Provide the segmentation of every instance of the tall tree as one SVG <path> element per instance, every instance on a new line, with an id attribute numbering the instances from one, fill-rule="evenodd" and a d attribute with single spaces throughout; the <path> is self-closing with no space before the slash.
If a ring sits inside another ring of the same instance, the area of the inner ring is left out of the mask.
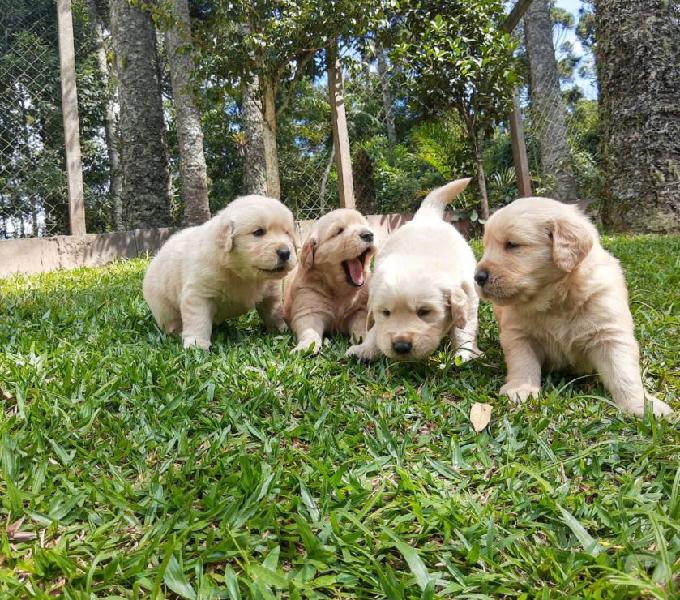
<path id="1" fill-rule="evenodd" d="M 542 169 L 550 178 L 550 194 L 565 202 L 573 202 L 577 200 L 576 186 L 567 135 L 566 110 L 560 87 L 560 77 L 553 39 L 553 22 L 550 11 L 551 0 L 533 0 L 524 15 L 524 24 L 527 52 L 530 70 L 530 92 L 534 121 L 538 126 L 539 147 Z"/>
<path id="2" fill-rule="evenodd" d="M 179 146 L 180 169 L 184 204 L 184 224 L 189 225 L 197 225 L 207 221 L 210 217 L 208 194 L 207 170 L 203 147 L 203 135 L 200 112 L 196 100 L 196 92 L 193 82 L 195 68 L 189 9 L 187 0 L 173 0 L 171 5 L 172 11 L 172 23 L 166 34 L 166 41 L 176 117 L 176 123 Z"/>
<path id="3" fill-rule="evenodd" d="M 122 198 L 123 182 L 120 161 L 118 126 L 118 111 L 117 100 L 118 94 L 115 77 L 111 77 L 109 62 L 107 56 L 108 42 L 104 19 L 96 0 L 86 0 L 95 42 L 97 60 L 103 84 L 108 96 L 105 107 L 104 116 L 104 124 L 105 138 L 109 162 L 109 183 L 112 205 L 112 219 L 115 230 L 123 229 L 122 210 Z"/>
<path id="4" fill-rule="evenodd" d="M 400 13 L 390 19 L 397 31 L 397 41 L 394 48 L 394 54 L 404 67 L 413 97 L 421 111 L 441 114 L 454 108 L 464 125 L 473 153 L 477 172 L 482 218 L 489 218 L 489 208 L 482 152 L 482 145 L 487 134 L 495 122 L 505 117 L 509 111 L 513 90 L 516 80 L 513 55 L 514 44 L 510 34 L 499 29 L 499 22 L 506 19 L 502 0 L 474 0 L 454 4 L 448 0 L 404 0 L 400 5 Z"/>
<path id="5" fill-rule="evenodd" d="M 259 77 L 255 75 L 244 81 L 242 87 L 242 94 L 241 111 L 243 123 L 244 137 L 243 184 L 244 192 L 251 194 L 267 194 L 267 165 L 264 142 L 264 123 L 261 94 L 259 84 Z"/>
<path id="6" fill-rule="evenodd" d="M 643 3 L 632 0 L 596 0 L 596 51 L 600 92 L 601 123 L 603 127 L 605 168 L 607 185 L 602 214 L 605 224 L 617 230 L 651 232 L 680 232 L 680 59 L 680 31 L 678 25 L 680 2 L 676 0 L 649 0 Z"/>
<path id="7" fill-rule="evenodd" d="M 385 119 L 387 137 L 389 142 L 392 146 L 396 145 L 397 140 L 395 122 L 393 108 L 393 100 L 391 88 L 391 78 L 387 63 L 386 53 L 381 43 L 377 41 L 375 46 L 375 50 L 377 61 L 377 68 L 382 94 L 384 115 Z"/>
<path id="8" fill-rule="evenodd" d="M 132 228 L 162 227 L 170 225 L 168 160 L 161 92 L 160 73 L 156 45 L 156 32 L 149 12 L 143 9 L 151 7 L 152 0 L 139 0 L 132 6 L 128 0 L 110 0 L 110 14 L 112 41 L 116 59 L 120 104 L 121 164 L 123 176 L 123 217 L 125 225 Z"/>

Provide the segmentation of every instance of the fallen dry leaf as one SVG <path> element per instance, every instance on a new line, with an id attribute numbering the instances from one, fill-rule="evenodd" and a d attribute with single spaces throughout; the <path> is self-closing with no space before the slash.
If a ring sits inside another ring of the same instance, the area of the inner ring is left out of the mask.
<path id="1" fill-rule="evenodd" d="M 474 403 L 470 411 L 469 418 L 472 425 L 475 431 L 478 432 L 482 431 L 488 424 L 490 422 L 492 407 L 491 405 L 482 403 Z"/>
<path id="2" fill-rule="evenodd" d="M 7 536 L 10 541 L 27 541 L 36 538 L 36 534 L 32 532 L 23 532 L 19 531 L 20 528 L 24 521 L 23 517 L 11 524 L 6 527 Z"/>

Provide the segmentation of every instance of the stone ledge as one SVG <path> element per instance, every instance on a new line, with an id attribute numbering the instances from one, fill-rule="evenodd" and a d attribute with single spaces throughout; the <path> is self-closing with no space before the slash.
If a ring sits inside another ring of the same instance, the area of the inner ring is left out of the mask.
<path id="1" fill-rule="evenodd" d="M 171 228 L 125 231 L 101 234 L 89 234 L 82 236 L 62 236 L 0 240 L 0 278 L 5 278 L 17 274 L 26 274 L 46 272 L 62 269 L 70 269 L 86 266 L 100 266 L 121 259 L 132 258 L 156 252 L 173 232 Z M 412 215 L 387 214 L 385 215 L 368 215 L 367 219 L 376 232 L 378 239 L 383 239 L 391 232 L 412 219 Z M 447 220 L 453 223 L 466 238 L 469 231 L 469 222 L 461 219 L 454 213 L 447 213 Z M 315 221 L 298 221 L 299 237 L 304 238 Z"/>

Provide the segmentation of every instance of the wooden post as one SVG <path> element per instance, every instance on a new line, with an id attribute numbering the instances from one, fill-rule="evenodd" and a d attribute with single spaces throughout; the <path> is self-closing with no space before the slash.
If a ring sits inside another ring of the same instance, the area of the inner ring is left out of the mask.
<path id="1" fill-rule="evenodd" d="M 64 130 L 66 165 L 68 184 L 70 223 L 70 229 L 71 235 L 84 235 L 86 231 L 84 207 L 84 197 L 79 134 L 79 119 L 76 80 L 74 39 L 71 8 L 71 0 L 57 0 L 58 33 L 60 62 L 62 98 L 62 110 Z"/>
<path id="2" fill-rule="evenodd" d="M 512 145 L 512 151 L 519 194 L 519 197 L 528 197 L 532 195 L 531 185 L 528 162 L 521 112 L 517 90 L 513 92 L 513 108 L 510 114 L 510 125 Z"/>
<path id="3" fill-rule="evenodd" d="M 332 127 L 338 183 L 340 206 L 344 208 L 355 208 L 355 202 L 353 190 L 353 180 L 348 132 L 344 102 L 344 93 L 341 66 L 337 54 L 337 45 L 335 44 L 328 49 L 327 59 L 328 63 L 328 80 Z"/>

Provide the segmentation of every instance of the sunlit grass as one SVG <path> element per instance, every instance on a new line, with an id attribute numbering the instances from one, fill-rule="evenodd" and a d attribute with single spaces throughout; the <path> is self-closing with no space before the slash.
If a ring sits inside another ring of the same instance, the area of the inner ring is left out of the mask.
<path id="1" fill-rule="evenodd" d="M 482 307 L 480 346 L 487 352 L 481 361 L 457 368 L 445 347 L 425 365 L 397 365 L 383 361 L 367 367 L 344 359 L 345 339 L 333 339 L 318 359 L 293 356 L 291 335 L 267 335 L 254 314 L 219 328 L 212 353 L 182 350 L 179 340 L 159 333 L 140 294 L 145 261 L 137 260 L 104 267 L 0 281 L 0 345 L 0 598 L 60 594 L 72 598 L 116 597 L 255 598 L 602 598 L 677 597 L 680 573 L 680 435 L 677 421 L 636 420 L 614 410 L 596 378 L 548 377 L 544 397 L 519 407 L 495 396 L 505 373 L 489 306 Z M 605 241 L 626 267 L 647 387 L 678 410 L 680 238 L 641 237 Z M 473 401 L 494 405 L 490 429 L 476 435 L 466 419 Z"/>

